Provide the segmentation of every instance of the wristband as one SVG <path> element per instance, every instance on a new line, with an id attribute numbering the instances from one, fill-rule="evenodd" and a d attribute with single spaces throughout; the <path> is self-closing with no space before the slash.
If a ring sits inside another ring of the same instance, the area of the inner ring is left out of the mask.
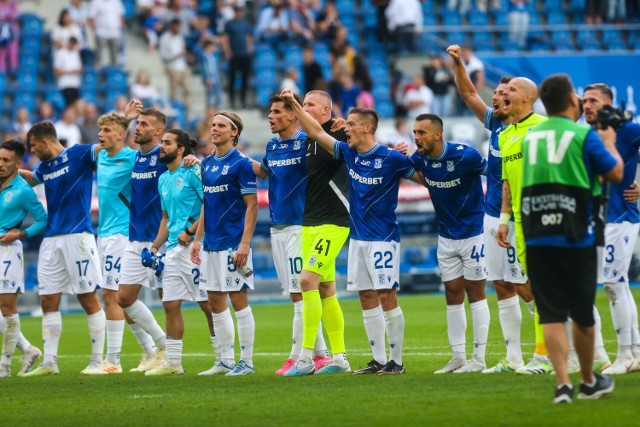
<path id="1" fill-rule="evenodd" d="M 188 235 L 192 237 L 195 235 L 195 231 L 194 233 L 190 232 L 189 227 L 185 227 L 184 232 Z"/>
<path id="2" fill-rule="evenodd" d="M 511 214 L 505 213 L 501 213 L 500 216 L 499 223 L 504 225 L 508 225 L 508 222 L 509 224 L 511 218 Z"/>

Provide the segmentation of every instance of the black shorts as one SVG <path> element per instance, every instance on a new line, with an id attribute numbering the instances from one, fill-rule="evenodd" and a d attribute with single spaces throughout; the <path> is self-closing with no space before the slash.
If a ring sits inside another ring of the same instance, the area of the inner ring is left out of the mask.
<path id="1" fill-rule="evenodd" d="M 540 323 L 556 323 L 565 322 L 569 317 L 579 325 L 587 327 L 594 325 L 593 306 L 596 293 L 597 269 L 596 247 L 576 248 L 541 246 L 527 246 L 527 259 L 528 273 L 540 318 Z"/>

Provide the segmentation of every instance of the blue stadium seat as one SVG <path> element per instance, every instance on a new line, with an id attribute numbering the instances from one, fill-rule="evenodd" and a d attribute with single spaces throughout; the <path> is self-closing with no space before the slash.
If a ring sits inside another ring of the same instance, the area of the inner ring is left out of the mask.
<path id="1" fill-rule="evenodd" d="M 547 18 L 547 22 L 549 25 L 553 25 L 566 24 L 567 22 L 566 16 L 564 12 L 558 11 L 552 11 L 548 13 Z"/>
<path id="2" fill-rule="evenodd" d="M 462 18 L 459 12 L 453 11 L 446 11 L 442 13 L 442 24 L 448 26 L 458 26 L 462 24 Z"/>
<path id="3" fill-rule="evenodd" d="M 586 0 L 570 0 L 570 10 L 575 13 L 580 13 L 584 14 L 586 9 Z"/>
<path id="4" fill-rule="evenodd" d="M 418 42 L 418 47 L 419 51 L 425 54 L 431 54 L 436 53 L 440 51 L 438 43 L 438 38 L 436 34 L 432 32 L 428 31 L 424 31 L 419 35 Z"/>
<path id="5" fill-rule="evenodd" d="M 35 93 L 30 91 L 25 91 L 19 90 L 14 93 L 14 112 L 18 110 L 19 108 L 23 107 L 30 111 L 35 111 L 36 99 Z"/>
<path id="6" fill-rule="evenodd" d="M 609 29 L 607 30 L 603 30 L 602 35 L 602 41 L 604 45 L 610 44 L 614 42 L 622 41 L 622 37 L 620 31 L 615 29 Z"/>
<path id="7" fill-rule="evenodd" d="M 199 0 L 198 5 L 198 11 L 199 13 L 207 15 L 213 12 L 214 5 L 212 4 L 215 3 L 211 0 Z"/>
<path id="8" fill-rule="evenodd" d="M 6 74 L 4 73 L 0 73 L 0 99 L 4 97 L 3 96 L 5 92 L 6 91 L 8 78 Z"/>
<path id="9" fill-rule="evenodd" d="M 42 45 L 41 41 L 39 36 L 29 36 L 21 35 L 20 42 L 20 51 L 25 52 L 29 52 L 35 55 L 40 54 Z"/>
<path id="10" fill-rule="evenodd" d="M 403 259 L 403 263 L 410 265 L 418 265 L 424 263 L 426 259 L 424 252 L 422 247 L 409 247 L 404 250 Z"/>
<path id="11" fill-rule="evenodd" d="M 472 34 L 471 43 L 475 51 L 483 50 L 487 51 L 488 50 L 495 50 L 491 32 L 480 31 L 478 32 L 473 32 Z"/>
<path id="12" fill-rule="evenodd" d="M 38 83 L 37 70 L 35 73 L 31 70 L 26 69 L 18 68 L 16 72 L 16 80 L 14 83 L 13 88 L 14 90 L 35 92 Z"/>
<path id="13" fill-rule="evenodd" d="M 508 18 L 508 14 L 503 11 L 499 11 L 494 15 L 495 25 L 501 26 L 505 26 L 509 25 Z"/>
<path id="14" fill-rule="evenodd" d="M 389 82 L 389 72 L 388 67 L 378 64 L 373 66 L 369 65 L 369 70 L 370 76 L 374 84 L 380 82 Z"/>
<path id="15" fill-rule="evenodd" d="M 589 30 L 578 30 L 576 33 L 576 42 L 579 44 L 593 41 L 597 41 L 595 30 L 587 29 Z"/>
<path id="16" fill-rule="evenodd" d="M 375 109 L 378 114 L 380 118 L 385 119 L 394 118 L 394 108 L 393 103 L 389 100 L 381 100 L 383 101 L 376 100 L 375 105 Z"/>
<path id="17" fill-rule="evenodd" d="M 122 69 L 118 67 L 104 67 L 102 70 L 104 81 L 104 89 L 107 91 L 128 92 L 127 79 L 127 73 Z"/>
<path id="18" fill-rule="evenodd" d="M 95 88 L 89 88 L 81 87 L 80 92 L 80 98 L 86 102 L 86 103 L 95 104 L 97 103 L 97 89 Z"/>
<path id="19" fill-rule="evenodd" d="M 337 274 L 342 275 L 347 275 L 348 267 L 348 250 L 341 250 L 336 258 L 336 270 Z"/>
<path id="20" fill-rule="evenodd" d="M 341 0 L 336 2 L 336 7 L 338 14 L 340 20 L 342 21 L 343 16 L 346 15 L 353 15 L 355 11 L 355 4 L 354 0 Z M 351 27 L 346 27 L 349 28 Z"/>
<path id="21" fill-rule="evenodd" d="M 626 44 L 623 40 L 614 40 L 609 43 L 605 43 L 603 46 L 608 50 L 606 51 L 615 52 L 623 52 L 628 50 L 628 48 Z"/>
<path id="22" fill-rule="evenodd" d="M 262 278 L 272 278 L 276 277 L 276 273 L 275 268 L 271 254 L 267 252 L 260 251 L 252 252 L 252 257 L 254 274 Z"/>
<path id="23" fill-rule="evenodd" d="M 541 14 L 536 11 L 529 13 L 529 24 L 532 25 L 537 25 L 541 23 L 541 19 L 540 15 Z"/>
<path id="24" fill-rule="evenodd" d="M 360 13 L 362 17 L 371 16 L 376 16 L 377 14 L 377 9 L 370 0 L 365 0 L 360 2 L 360 7 L 358 11 L 356 7 L 356 13 Z"/>
<path id="25" fill-rule="evenodd" d="M 125 19 L 129 20 L 135 17 L 136 11 L 136 1 L 134 0 L 123 0 L 123 4 L 125 11 Z"/>
<path id="26" fill-rule="evenodd" d="M 376 100 L 380 99 L 381 100 L 390 100 L 391 93 L 390 90 L 390 84 L 387 82 L 380 82 L 375 84 L 372 90 L 372 94 Z"/>
<path id="27" fill-rule="evenodd" d="M 545 0 L 544 4 L 545 10 L 550 11 L 561 11 L 562 9 L 562 0 Z M 536 2 L 531 2 L 534 3 Z"/>
<path id="28" fill-rule="evenodd" d="M 19 16 L 20 28 L 20 33 L 25 36 L 33 36 L 40 37 L 43 32 L 43 19 L 37 15 L 30 13 L 24 13 Z"/>
<path id="29" fill-rule="evenodd" d="M 55 88 L 55 90 L 46 91 L 45 100 L 51 104 L 55 111 L 59 114 L 63 111 L 66 106 L 66 102 L 64 97 L 59 89 Z"/>
<path id="30" fill-rule="evenodd" d="M 560 42 L 562 43 L 567 42 L 571 42 L 571 36 L 569 31 L 567 30 L 562 30 L 558 31 L 552 31 L 551 34 L 551 40 L 553 44 Z"/>
<path id="31" fill-rule="evenodd" d="M 271 86 L 275 86 L 277 83 L 277 73 L 275 68 L 267 67 L 260 67 L 256 72 L 255 77 L 256 81 L 260 86 L 264 85 Z"/>
<path id="32" fill-rule="evenodd" d="M 294 68 L 298 68 L 302 67 L 303 63 L 303 56 L 302 49 L 298 46 L 293 46 L 286 51 L 284 57 L 284 61 L 285 69 Z"/>
<path id="33" fill-rule="evenodd" d="M 39 65 L 39 56 L 30 54 L 27 52 L 21 52 L 19 56 L 19 67 L 24 70 L 26 70 L 31 74 L 37 74 Z"/>
<path id="34" fill-rule="evenodd" d="M 434 6 L 432 1 L 422 1 L 421 4 L 423 12 L 423 15 L 432 14 L 434 13 L 434 9 L 433 8 Z M 364 0 L 366 1 L 368 0 Z"/>
<path id="35" fill-rule="evenodd" d="M 363 16 L 363 23 L 365 30 L 370 31 L 374 31 L 377 27 L 377 15 L 373 14 L 368 14 Z"/>
<path id="36" fill-rule="evenodd" d="M 600 43 L 596 40 L 588 40 L 581 43 L 577 43 L 577 46 L 580 47 L 583 52 L 594 52 L 602 50 Z"/>
<path id="37" fill-rule="evenodd" d="M 256 88 L 256 101 L 259 106 L 264 107 L 268 106 L 270 97 L 272 96 L 276 89 L 276 87 L 272 85 L 267 86 L 261 85 Z"/>
<path id="38" fill-rule="evenodd" d="M 445 33 L 445 38 L 449 44 L 453 44 L 464 45 L 466 41 L 465 32 L 455 31 L 451 32 Z"/>
<path id="39" fill-rule="evenodd" d="M 423 26 L 427 27 L 430 26 L 436 26 L 438 23 L 435 15 L 431 13 L 428 14 L 423 16 Z"/>
<path id="40" fill-rule="evenodd" d="M 475 26 L 481 26 L 488 25 L 488 15 L 484 12 L 476 10 L 473 10 L 469 12 L 469 24 Z"/>
<path id="41" fill-rule="evenodd" d="M 86 69 L 83 71 L 82 80 L 82 86 L 97 89 L 98 83 L 98 76 L 95 70 L 91 69 Z"/>

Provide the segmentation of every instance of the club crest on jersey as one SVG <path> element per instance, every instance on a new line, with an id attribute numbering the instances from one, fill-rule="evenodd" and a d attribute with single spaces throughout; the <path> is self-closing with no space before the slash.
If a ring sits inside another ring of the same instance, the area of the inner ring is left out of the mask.
<path id="1" fill-rule="evenodd" d="M 182 189 L 183 185 L 183 179 L 180 177 L 179 177 L 176 182 L 176 186 L 178 189 Z"/>
<path id="2" fill-rule="evenodd" d="M 229 165 L 224 165 L 221 172 L 221 175 L 227 175 L 227 174 L 229 170 Z"/>
<path id="3" fill-rule="evenodd" d="M 9 203 L 11 201 L 13 196 L 13 192 L 7 192 L 5 195 L 4 199 L 6 203 Z"/>
<path id="4" fill-rule="evenodd" d="M 63 153 L 61 156 L 61 163 L 65 163 L 68 162 L 68 155 L 67 153 Z"/>
<path id="5" fill-rule="evenodd" d="M 380 169 L 382 166 L 382 159 L 378 158 L 376 160 L 375 158 L 374 168 L 376 169 Z"/>
<path id="6" fill-rule="evenodd" d="M 118 166 L 122 166 L 123 165 L 123 161 L 121 160 L 120 159 L 117 163 Z"/>
<path id="7" fill-rule="evenodd" d="M 447 169 L 447 171 L 452 172 L 453 172 L 455 168 L 454 167 L 454 162 L 452 161 L 447 161 L 446 165 Z"/>
<path id="8" fill-rule="evenodd" d="M 378 274 L 378 281 L 380 285 L 384 285 L 385 281 L 385 274 Z"/>
<path id="9" fill-rule="evenodd" d="M 153 155 L 155 156 L 151 156 L 150 161 L 150 166 L 155 166 L 157 161 L 157 156 Z"/>
<path id="10" fill-rule="evenodd" d="M 431 163 L 432 168 L 436 169 L 437 168 L 441 168 L 442 164 L 439 162 L 435 162 Z M 427 166 L 429 165 L 429 161 L 428 160 L 424 160 L 425 166 Z"/>
<path id="11" fill-rule="evenodd" d="M 212 172 L 217 172 L 219 170 L 219 166 L 213 166 L 212 168 Z"/>
<path id="12" fill-rule="evenodd" d="M 295 141 L 294 144 L 294 150 L 299 150 L 301 147 L 301 141 Z"/>

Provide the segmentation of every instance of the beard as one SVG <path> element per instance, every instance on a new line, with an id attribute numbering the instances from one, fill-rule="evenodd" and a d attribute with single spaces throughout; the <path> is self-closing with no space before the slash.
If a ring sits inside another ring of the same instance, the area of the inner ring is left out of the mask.
<path id="1" fill-rule="evenodd" d="M 162 163 L 167 164 L 173 162 L 177 157 L 177 152 L 172 152 L 174 153 L 166 153 L 162 154 L 162 153 L 159 155 L 158 160 Z"/>

